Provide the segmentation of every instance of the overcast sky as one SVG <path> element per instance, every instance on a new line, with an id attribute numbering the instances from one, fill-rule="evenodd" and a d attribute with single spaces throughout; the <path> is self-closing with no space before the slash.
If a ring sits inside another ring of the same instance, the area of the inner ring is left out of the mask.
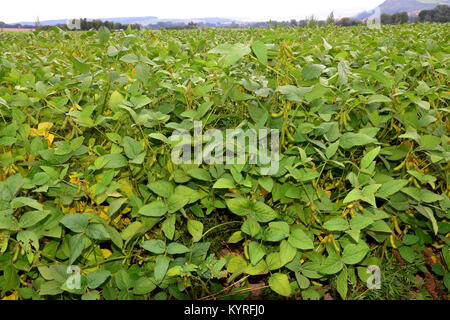
<path id="1" fill-rule="evenodd" d="M 367 9 L 373 9 L 385 0 L 158 0 L 154 1 L 122 0 L 61 0 L 57 1 L 45 0 L 1 0 L 0 9 L 0 20 L 5 22 L 36 21 L 36 16 L 41 20 L 76 18 L 102 18 L 148 16 L 156 16 L 160 18 L 196 18 L 211 17 L 244 18 L 252 20 L 285 20 L 293 18 L 298 19 L 308 17 L 314 14 L 317 18 L 324 18 L 333 10 L 336 17 L 350 16 Z"/>

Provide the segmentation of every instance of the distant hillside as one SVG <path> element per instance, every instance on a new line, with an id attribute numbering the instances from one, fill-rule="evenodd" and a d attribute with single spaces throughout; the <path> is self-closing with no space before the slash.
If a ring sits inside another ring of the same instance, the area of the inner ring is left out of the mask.
<path id="1" fill-rule="evenodd" d="M 435 8 L 438 4 L 445 4 L 449 5 L 450 1 L 448 0 L 437 1 L 429 0 L 387 0 L 379 6 L 381 13 L 393 14 L 399 12 L 405 11 L 411 13 L 416 11 L 427 10 Z M 360 19 L 365 19 L 373 14 L 374 10 L 366 11 L 359 14 L 354 17 Z"/>
<path id="2" fill-rule="evenodd" d="M 129 24 L 140 23 L 144 21 L 154 20 L 158 18 L 154 16 L 148 16 L 146 17 L 127 17 L 105 18 L 99 18 L 98 20 L 104 21 L 117 22 L 123 24 Z M 40 21 L 40 25 L 43 26 L 50 26 L 67 23 L 67 19 L 60 19 L 56 20 L 48 20 Z M 35 22 L 19 22 L 15 23 L 10 23 L 12 24 L 31 25 L 35 25 Z M 89 21 L 95 20 L 93 19 L 86 19 Z"/>
<path id="3" fill-rule="evenodd" d="M 140 24 L 143 26 L 154 25 L 158 23 L 165 23 L 179 24 L 181 25 L 186 24 L 192 21 L 196 23 L 201 23 L 213 25 L 219 25 L 228 24 L 237 21 L 233 19 L 217 17 L 203 18 L 176 19 L 161 19 L 157 17 L 153 16 L 147 16 L 145 17 L 130 17 L 108 18 L 99 18 L 98 20 L 104 21 L 117 22 L 125 25 L 128 24 Z M 53 26 L 67 23 L 67 19 L 59 19 L 57 20 L 46 20 L 40 21 L 40 26 Z M 8 24 L 11 25 L 29 25 L 34 26 L 36 22 L 21 21 L 23 22 L 19 22 Z M 87 21 L 91 21 L 95 19 L 87 19 Z"/>

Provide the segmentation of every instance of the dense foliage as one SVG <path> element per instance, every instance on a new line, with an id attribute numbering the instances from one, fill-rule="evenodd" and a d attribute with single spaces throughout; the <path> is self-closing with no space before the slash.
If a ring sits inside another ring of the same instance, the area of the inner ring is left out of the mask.
<path id="1" fill-rule="evenodd" d="M 440 5 L 435 8 L 431 10 L 422 10 L 419 14 L 419 21 L 424 22 L 450 22 L 450 7 L 447 5 Z"/>
<path id="2" fill-rule="evenodd" d="M 319 299 L 325 296 L 335 299 L 376 298 L 391 298 L 446 299 L 450 285 L 449 118 L 449 24 L 419 24 L 404 26 L 383 26 L 381 30 L 358 27 L 285 28 L 234 30 L 209 29 L 182 31 L 111 31 L 65 32 L 59 29 L 22 33 L 0 33 L 0 295 L 6 299 L 163 299 L 264 298 Z M 169 156 L 174 142 L 169 138 L 174 129 L 192 130 L 194 120 L 203 120 L 204 129 L 273 128 L 281 130 L 280 170 L 272 176 L 262 176 L 259 165 L 175 165 Z M 367 290 L 368 265 L 381 268 L 381 291 Z M 67 279 L 74 275 L 71 265 L 81 268 L 80 288 L 69 286 Z M 411 285 L 411 292 L 396 290 L 395 281 Z"/>

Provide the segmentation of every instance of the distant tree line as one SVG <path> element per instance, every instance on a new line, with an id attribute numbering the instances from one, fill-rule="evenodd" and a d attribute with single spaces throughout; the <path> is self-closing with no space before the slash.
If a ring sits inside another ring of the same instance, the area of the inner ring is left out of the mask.
<path id="1" fill-rule="evenodd" d="M 159 21 L 156 23 L 148 25 L 144 27 L 139 24 L 122 24 L 118 22 L 104 21 L 97 19 L 89 21 L 85 18 L 80 19 L 80 30 L 89 30 L 93 29 L 98 30 L 102 25 L 112 30 L 126 29 L 129 25 L 133 29 L 149 28 L 150 29 L 190 29 L 214 27 L 227 28 L 261 28 L 277 26 L 310 27 L 328 25 L 332 24 L 346 27 L 359 25 L 365 23 L 363 20 L 346 17 L 336 20 L 332 12 L 326 20 L 318 20 L 313 16 L 308 19 L 298 20 L 293 19 L 289 21 L 275 21 L 257 22 L 246 24 L 237 23 L 235 22 L 228 24 L 217 25 L 212 23 L 196 22 L 190 22 L 185 24 L 169 21 Z M 450 22 L 450 7 L 447 5 L 439 5 L 431 10 L 423 10 L 417 15 L 409 16 L 406 11 L 392 14 L 381 14 L 381 24 L 400 24 L 422 22 L 438 22 L 445 23 Z M 31 25 L 11 24 L 7 24 L 0 21 L 0 28 L 17 28 L 30 29 L 35 28 L 38 30 L 49 30 L 52 26 L 41 26 L 37 20 L 35 27 Z M 69 30 L 67 24 L 58 24 L 57 26 L 64 30 Z M 76 22 L 72 19 L 72 23 Z"/>
<path id="2" fill-rule="evenodd" d="M 36 27 L 32 25 L 12 24 L 8 24 L 4 22 L 0 21 L 0 28 L 7 28 L 24 29 L 32 29 Z"/>
<path id="3" fill-rule="evenodd" d="M 413 16 L 409 17 L 407 12 L 403 12 L 397 13 L 391 15 L 387 14 L 381 14 L 381 24 L 400 24 L 422 22 L 438 22 L 445 23 L 450 22 L 450 7 L 447 5 L 439 5 L 431 10 L 422 10 L 417 16 Z"/>
<path id="4" fill-rule="evenodd" d="M 79 19 L 79 28 L 75 29 L 85 31 L 93 29 L 97 30 L 102 26 L 106 27 L 111 30 L 127 29 L 129 25 L 132 29 L 136 29 L 141 30 L 141 24 L 122 24 L 118 22 L 107 21 L 103 21 L 98 19 L 96 19 L 89 21 L 85 18 Z M 70 29 L 67 24 L 57 24 L 56 26 L 63 30 L 75 30 L 74 28 Z M 37 23 L 36 28 L 38 30 L 49 30 L 53 26 L 42 26 Z M 73 26 L 77 22 L 74 18 L 73 20 L 68 20 Z"/>
<path id="5" fill-rule="evenodd" d="M 439 5 L 431 10 L 421 10 L 418 16 L 409 16 L 407 12 L 405 11 L 392 14 L 381 14 L 380 20 L 381 24 L 401 24 L 421 22 L 438 22 L 445 23 L 450 22 L 450 7 L 447 5 Z M 353 26 L 363 24 L 364 22 L 358 19 L 354 19 L 347 17 L 342 18 L 338 20 L 333 19 L 335 14 L 331 13 L 327 20 L 316 20 L 312 17 L 308 20 L 301 20 L 297 21 L 293 18 L 289 23 L 291 26 L 304 27 L 315 25 L 325 25 L 334 24 L 342 26 Z"/>
<path id="6" fill-rule="evenodd" d="M 381 17 L 381 24 L 405 24 L 409 22 L 410 22 L 410 18 L 407 12 L 406 11 L 402 11 L 404 12 L 395 13 L 391 15 L 389 14 L 382 14 Z"/>
<path id="7" fill-rule="evenodd" d="M 450 22 L 450 7 L 447 5 L 440 5 L 431 10 L 423 10 L 419 13 L 418 17 L 420 22 Z"/>

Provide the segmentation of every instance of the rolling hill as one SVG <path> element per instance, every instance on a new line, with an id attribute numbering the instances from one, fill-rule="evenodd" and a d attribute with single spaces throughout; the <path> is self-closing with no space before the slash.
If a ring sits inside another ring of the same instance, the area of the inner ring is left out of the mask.
<path id="1" fill-rule="evenodd" d="M 449 5 L 450 1 L 446 0 L 439 1 L 427 0 L 387 0 L 379 6 L 381 13 L 393 14 L 399 12 L 405 11 L 409 13 L 416 11 L 426 10 L 435 8 L 438 4 L 445 4 Z M 362 19 L 366 18 L 372 15 L 375 8 L 369 11 L 365 11 L 355 16 L 355 18 Z"/>

